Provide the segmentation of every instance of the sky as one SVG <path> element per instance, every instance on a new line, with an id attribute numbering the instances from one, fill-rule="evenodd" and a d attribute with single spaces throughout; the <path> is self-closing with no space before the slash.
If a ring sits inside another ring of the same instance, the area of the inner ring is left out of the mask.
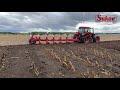
<path id="1" fill-rule="evenodd" d="M 22 33 L 33 32 L 76 32 L 80 26 L 85 26 L 94 27 L 96 33 L 120 33 L 120 12 L 0 12 L 0 32 L 18 32 Z M 117 21 L 113 23 L 103 22 L 96 22 L 95 19 L 96 15 L 99 15 L 97 14 L 110 15 L 116 15 L 117 17 Z"/>

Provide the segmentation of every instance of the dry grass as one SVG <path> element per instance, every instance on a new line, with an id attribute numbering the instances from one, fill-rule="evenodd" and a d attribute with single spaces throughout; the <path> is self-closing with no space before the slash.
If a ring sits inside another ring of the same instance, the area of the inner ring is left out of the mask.
<path id="1" fill-rule="evenodd" d="M 31 65 L 29 70 L 37 76 L 39 76 L 39 72 L 37 67 L 35 63 L 33 62 L 31 62 Z"/>
<path id="2" fill-rule="evenodd" d="M 17 45 L 24 44 L 28 44 L 28 39 L 31 37 L 28 35 L 0 35 L 0 46 L 9 45 Z"/>
<path id="3" fill-rule="evenodd" d="M 120 40 L 120 34 L 116 35 L 100 35 L 101 41 L 111 41 L 116 40 Z"/>

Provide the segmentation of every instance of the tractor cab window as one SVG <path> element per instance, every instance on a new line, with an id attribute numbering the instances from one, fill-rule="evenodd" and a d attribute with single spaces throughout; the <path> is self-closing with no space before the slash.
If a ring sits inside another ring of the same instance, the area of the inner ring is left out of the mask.
<path id="1" fill-rule="evenodd" d="M 84 33 L 84 28 L 79 28 L 79 30 L 77 30 L 81 33 Z"/>
<path id="2" fill-rule="evenodd" d="M 91 29 L 90 28 L 86 28 L 85 31 L 86 32 L 91 32 Z"/>
<path id="3" fill-rule="evenodd" d="M 78 32 L 82 33 L 87 32 L 92 32 L 92 29 L 90 28 L 79 28 Z"/>

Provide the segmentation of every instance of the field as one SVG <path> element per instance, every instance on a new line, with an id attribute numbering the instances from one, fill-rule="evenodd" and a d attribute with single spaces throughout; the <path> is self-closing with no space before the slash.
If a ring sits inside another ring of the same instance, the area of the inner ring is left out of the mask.
<path id="1" fill-rule="evenodd" d="M 3 35 L 5 34 L 0 34 L 0 46 L 11 45 L 22 45 L 29 44 L 28 41 L 28 40 L 30 37 L 30 35 L 13 35 L 9 34 Z M 98 35 L 101 37 L 101 41 L 107 41 L 120 40 L 120 34 L 116 35 L 108 35 L 104 34 L 106 35 L 102 34 L 104 35 Z M 67 37 L 72 38 L 73 35 L 71 34 Z M 45 38 L 45 35 L 42 35 L 41 38 Z M 59 35 L 54 36 L 57 38 L 59 38 Z M 52 35 L 49 35 L 49 38 L 52 38 Z M 64 39 L 66 35 L 62 35 L 62 36 Z"/>
<path id="2" fill-rule="evenodd" d="M 114 36 L 106 35 L 101 35 L 101 41 L 103 42 L 97 43 L 92 43 L 85 45 L 87 44 L 81 43 L 83 44 L 75 43 L 70 43 L 50 44 L 32 45 L 28 45 L 28 40 L 30 36 L 24 35 L 0 35 L 0 78 L 120 78 L 120 35 L 117 36 L 113 35 Z"/>

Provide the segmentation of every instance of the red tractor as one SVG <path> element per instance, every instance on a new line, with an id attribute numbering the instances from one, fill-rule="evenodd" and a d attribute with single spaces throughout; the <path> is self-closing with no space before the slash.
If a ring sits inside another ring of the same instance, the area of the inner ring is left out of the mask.
<path id="1" fill-rule="evenodd" d="M 94 29 L 90 27 L 79 27 L 78 32 L 75 32 L 74 37 L 73 35 L 73 39 L 76 39 L 79 40 L 74 42 L 81 42 L 85 43 L 94 42 L 100 42 L 100 37 L 95 35 L 94 33 Z"/>

